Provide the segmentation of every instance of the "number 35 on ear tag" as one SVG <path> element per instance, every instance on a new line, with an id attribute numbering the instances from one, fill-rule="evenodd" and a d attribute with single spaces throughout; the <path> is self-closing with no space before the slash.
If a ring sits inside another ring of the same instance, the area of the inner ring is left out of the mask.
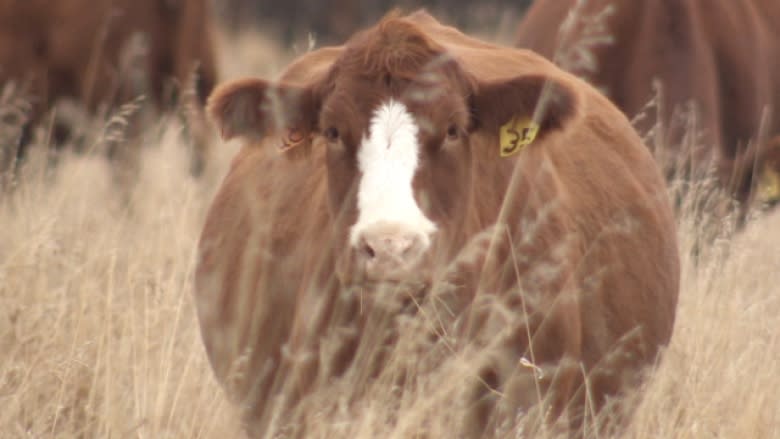
<path id="1" fill-rule="evenodd" d="M 517 153 L 529 144 L 533 142 L 537 135 L 540 126 L 535 122 L 529 119 L 514 118 L 500 127 L 500 157 L 507 157 Z"/>

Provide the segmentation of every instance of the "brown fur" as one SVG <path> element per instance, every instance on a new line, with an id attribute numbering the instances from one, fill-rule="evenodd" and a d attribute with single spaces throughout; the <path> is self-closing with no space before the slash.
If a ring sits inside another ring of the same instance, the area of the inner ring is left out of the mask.
<path id="1" fill-rule="evenodd" d="M 351 375 L 349 399 L 357 405 L 372 384 L 396 375 L 385 367 L 393 355 L 404 315 L 421 320 L 435 341 L 442 332 L 451 335 L 457 353 L 476 351 L 473 380 L 462 383 L 466 417 L 462 429 L 475 438 L 539 403 L 535 386 L 541 387 L 549 417 L 576 430 L 581 426 L 586 394 L 580 364 L 587 375 L 589 396 L 598 411 L 608 398 L 634 386 L 643 366 L 652 363 L 671 336 L 678 293 L 679 264 L 673 217 L 660 171 L 625 117 L 594 89 L 531 52 L 486 44 L 442 25 L 422 11 L 406 17 L 391 16 L 339 47 L 304 54 L 274 83 L 254 78 L 221 85 L 209 99 L 209 112 L 226 137 L 247 138 L 211 207 L 200 240 L 195 292 L 203 339 L 216 375 L 246 411 L 247 422 L 254 434 L 268 433 L 276 409 L 281 408 L 281 426 L 296 412 L 304 421 L 291 423 L 305 436 L 305 401 L 314 389 Z M 424 213 L 439 225 L 426 261 L 411 281 L 387 286 L 360 283 L 345 234 L 356 218 L 356 152 L 374 106 L 390 96 L 404 102 L 420 123 L 421 157 L 413 188 Z M 499 158 L 498 127 L 514 116 L 533 117 L 542 127 L 536 141 L 511 158 Z M 540 379 L 517 362 L 524 356 L 548 372 Z M 430 354 L 399 374 L 410 382 Z M 288 149 L 285 138 L 306 139 Z"/>
<path id="2" fill-rule="evenodd" d="M 206 0 L 61 0 L 53 2 L 42 0 L 0 0 L 0 85 L 12 81 L 25 87 L 33 104 L 29 120 L 31 124 L 37 123 L 48 106 L 61 98 L 72 98 L 82 103 L 91 111 L 97 111 L 102 104 L 114 107 L 126 103 L 143 94 L 156 109 L 168 108 L 173 102 L 171 92 L 177 88 L 183 92 L 195 74 L 195 107 L 203 105 L 216 80 L 216 69 L 211 36 L 210 12 Z M 196 138 L 206 136 L 197 132 L 205 126 L 201 110 L 196 108 L 190 124 Z M 135 43 L 145 38 L 148 52 L 131 49 Z M 196 154 L 194 167 L 202 166 L 205 152 L 198 150 Z M 140 55 L 131 60 L 125 59 L 135 53 Z M 203 144 L 205 138 L 195 140 Z"/>
<path id="3" fill-rule="evenodd" d="M 702 171 L 713 162 L 722 184 L 741 202 L 749 204 L 760 176 L 754 178 L 754 172 L 765 171 L 780 175 L 780 168 L 765 167 L 761 158 L 775 153 L 764 151 L 773 145 L 766 140 L 780 133 L 780 34 L 777 24 L 780 20 L 780 3 L 774 0 L 675 0 L 653 1 L 615 0 L 588 0 L 580 16 L 593 17 L 610 5 L 614 11 L 606 19 L 605 33 L 613 38 L 612 44 L 599 44 L 591 50 L 596 62 L 595 71 L 580 63 L 562 66 L 588 78 L 593 84 L 599 87 L 630 117 L 636 116 L 654 96 L 653 79 L 660 80 L 662 101 L 658 120 L 649 115 L 638 123 L 641 132 L 658 123 L 662 125 L 656 148 L 668 147 L 676 151 L 672 159 Z M 552 59 L 562 40 L 558 30 L 576 0 L 536 0 L 519 25 L 517 41 L 519 47 L 531 49 Z M 677 117 L 692 101 L 698 114 L 696 127 L 703 135 L 692 145 L 684 137 L 692 131 Z M 567 38 L 575 44 L 585 33 L 585 21 L 579 20 Z M 656 152 L 663 160 L 663 151 Z M 764 111 L 767 117 L 762 126 Z"/>

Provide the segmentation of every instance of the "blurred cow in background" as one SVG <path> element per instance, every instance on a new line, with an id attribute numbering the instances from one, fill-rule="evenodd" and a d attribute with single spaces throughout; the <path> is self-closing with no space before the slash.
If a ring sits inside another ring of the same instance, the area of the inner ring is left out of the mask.
<path id="1" fill-rule="evenodd" d="M 274 28 L 287 45 L 311 33 L 320 45 L 341 43 L 355 31 L 376 21 L 392 8 L 397 7 L 407 10 L 427 8 L 461 28 L 475 30 L 496 29 L 496 25 L 503 20 L 513 20 L 530 4 L 530 0 L 350 0 L 336 0 L 328 2 L 317 0 L 290 0 L 281 2 L 270 0 L 217 0 L 219 14 L 230 24 L 231 29 L 249 26 L 259 26 L 265 29 Z"/>
<path id="2" fill-rule="evenodd" d="M 192 173 L 197 175 L 203 170 L 208 142 L 203 105 L 216 80 L 216 69 L 212 44 L 211 13 L 208 0 L 0 0 L 0 86 L 6 98 L 13 92 L 24 97 L 26 105 L 18 107 L 16 113 L 6 115 L 6 125 L 12 122 L 16 125 L 13 135 L 5 136 L 2 146 L 5 158 L 3 170 L 8 170 L 24 158 L 35 126 L 40 125 L 47 110 L 60 99 L 74 99 L 92 114 L 103 114 L 129 103 L 144 103 L 158 110 L 172 109 L 175 102 L 184 110 L 193 143 Z M 137 146 L 123 138 L 107 145 L 109 155 L 123 162 L 120 166 L 132 168 L 137 159 Z M 55 125 L 49 135 L 53 144 L 61 142 L 70 128 Z M 138 125 L 137 117 L 125 115 L 129 124 Z M 133 128 L 123 136 L 130 137 L 140 133 Z"/>
<path id="3" fill-rule="evenodd" d="M 641 133 L 654 129 L 656 155 L 671 175 L 682 166 L 686 173 L 705 173 L 713 163 L 717 179 L 745 209 L 750 203 L 765 204 L 780 201 L 780 2 L 773 0 L 679 0 L 662 2 L 627 0 L 537 0 L 522 19 L 517 36 L 517 45 L 540 53 L 567 69 L 585 77 L 601 89 L 630 117 L 647 112 L 636 124 Z M 647 106 L 652 99 L 655 106 L 655 118 Z"/>

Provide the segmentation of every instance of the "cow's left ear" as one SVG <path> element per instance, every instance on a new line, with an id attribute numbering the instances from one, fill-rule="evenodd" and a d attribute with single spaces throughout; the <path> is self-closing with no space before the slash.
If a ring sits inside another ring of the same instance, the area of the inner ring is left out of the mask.
<path id="1" fill-rule="evenodd" d="M 269 135 L 279 135 L 281 140 L 278 147 L 283 150 L 308 144 L 316 125 L 317 115 L 317 105 L 314 88 L 281 83 L 270 83 L 266 80 L 249 78 L 230 82 L 217 87 L 208 100 L 207 111 L 216 124 L 224 140 L 240 137 L 253 141 L 257 141 Z"/>
<path id="2" fill-rule="evenodd" d="M 575 115 L 577 103 L 575 92 L 568 86 L 548 77 L 540 75 L 527 75 L 509 79 L 490 82 L 476 81 L 471 99 L 473 122 L 472 130 L 481 130 L 499 137 L 500 151 L 501 156 L 508 156 L 520 151 L 524 147 L 542 138 L 553 131 L 561 129 Z"/>

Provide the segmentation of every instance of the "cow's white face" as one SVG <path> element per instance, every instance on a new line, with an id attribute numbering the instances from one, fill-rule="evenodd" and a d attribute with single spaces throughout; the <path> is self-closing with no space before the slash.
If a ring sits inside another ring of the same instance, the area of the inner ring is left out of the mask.
<path id="1" fill-rule="evenodd" d="M 395 243 L 399 246 L 415 244 L 422 252 L 430 245 L 430 237 L 436 229 L 436 225 L 422 212 L 415 199 L 412 183 L 419 166 L 420 145 L 418 137 L 419 129 L 414 117 L 401 102 L 390 99 L 375 110 L 371 119 L 367 135 L 362 139 L 358 153 L 358 168 L 360 172 L 360 179 L 358 183 L 357 202 L 358 217 L 350 232 L 350 244 L 353 246 L 366 245 L 360 241 L 379 239 L 376 235 L 383 226 L 397 229 L 392 234 L 386 230 L 381 239 L 408 241 Z M 395 236 L 398 232 L 405 236 Z"/>
<path id="2" fill-rule="evenodd" d="M 443 80 L 435 85 L 397 78 L 381 77 L 373 79 L 346 77 L 336 83 L 332 92 L 325 100 L 318 124 L 328 144 L 327 162 L 330 201 L 334 214 L 343 218 L 336 226 L 336 233 L 343 233 L 345 267 L 339 272 L 347 272 L 349 279 L 375 281 L 414 281 L 431 278 L 425 267 L 440 242 L 451 242 L 452 224 L 465 216 L 470 176 L 470 156 L 467 133 L 469 118 L 466 96 L 457 86 Z M 459 92 L 445 93 L 440 90 L 455 90 Z"/>

